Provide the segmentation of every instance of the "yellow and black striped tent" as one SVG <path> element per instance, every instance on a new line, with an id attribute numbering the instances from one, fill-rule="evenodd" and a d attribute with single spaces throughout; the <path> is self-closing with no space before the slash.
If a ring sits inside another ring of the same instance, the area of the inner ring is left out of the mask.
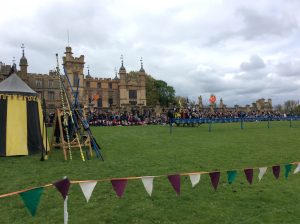
<path id="1" fill-rule="evenodd" d="M 48 146 L 48 142 L 46 139 L 46 134 L 40 100 L 38 98 L 38 94 L 19 78 L 17 74 L 13 73 L 6 79 L 0 83 L 0 156 L 5 156 L 28 155 L 36 153 L 40 153 Z"/>

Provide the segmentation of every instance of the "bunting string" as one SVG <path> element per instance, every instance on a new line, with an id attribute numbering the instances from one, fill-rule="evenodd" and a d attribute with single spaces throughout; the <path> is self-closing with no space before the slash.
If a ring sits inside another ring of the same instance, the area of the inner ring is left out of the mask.
<path id="1" fill-rule="evenodd" d="M 293 165 L 297 165 L 297 166 L 293 172 L 293 174 L 299 173 L 300 171 L 300 162 L 292 162 L 288 163 L 280 164 L 269 166 L 264 166 L 248 168 L 239 169 L 221 170 L 216 170 L 208 172 L 209 171 L 189 172 L 174 174 L 163 175 L 147 176 L 134 176 L 118 178 L 93 179 L 89 180 L 69 180 L 70 184 L 76 184 L 94 182 L 110 182 L 124 180 L 124 181 L 129 180 L 133 180 L 142 179 L 146 177 L 159 178 L 173 176 L 171 175 L 189 176 L 195 174 L 210 174 L 218 172 L 219 173 L 227 173 L 233 171 L 243 171 L 243 172 L 248 169 L 256 169 L 260 170 L 259 179 L 260 181 L 265 172 L 266 172 L 266 168 L 270 167 L 274 169 L 275 167 L 275 172 L 274 176 L 277 178 L 278 166 L 284 166 L 289 164 Z M 39 188 L 45 188 L 55 186 L 56 183 L 52 183 L 43 185 L 36 187 L 32 187 L 0 195 L 0 198 L 3 198 L 8 197 Z M 288 171 L 288 173 L 290 172 L 292 171 Z M 200 182 L 200 177 L 199 180 Z"/>

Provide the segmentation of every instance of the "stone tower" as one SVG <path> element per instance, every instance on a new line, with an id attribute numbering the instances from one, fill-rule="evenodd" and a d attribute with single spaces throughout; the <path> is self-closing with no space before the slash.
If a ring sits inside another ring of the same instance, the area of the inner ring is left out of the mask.
<path id="1" fill-rule="evenodd" d="M 223 99 L 221 98 L 220 97 L 220 101 L 219 108 L 221 109 L 225 108 L 224 107 Z"/>
<path id="2" fill-rule="evenodd" d="M 126 85 L 126 70 L 123 64 L 123 55 L 121 55 L 121 66 L 119 70 L 120 84 L 119 82 L 120 100 L 120 106 L 128 106 L 129 102 L 128 101 L 128 93 L 129 95 Z"/>
<path id="3" fill-rule="evenodd" d="M 66 48 L 65 56 L 63 56 L 63 67 L 68 75 L 69 76 L 71 85 L 75 91 L 76 91 L 78 87 L 78 95 L 79 93 L 78 99 L 80 99 L 80 103 L 84 104 L 84 103 L 87 99 L 86 95 L 84 91 L 84 78 L 83 71 L 85 62 L 84 61 L 84 56 L 80 54 L 80 57 L 73 57 L 72 48 L 68 45 Z"/>
<path id="4" fill-rule="evenodd" d="M 145 71 L 143 67 L 143 61 L 141 57 L 141 67 L 139 71 L 140 88 L 137 93 L 138 95 L 138 105 L 142 106 L 146 106 L 146 75 Z"/>
<path id="5" fill-rule="evenodd" d="M 273 100 L 269 98 L 268 101 L 268 108 L 270 111 L 273 110 L 272 101 Z"/>
<path id="6" fill-rule="evenodd" d="M 20 73 L 22 78 L 23 77 L 27 75 L 27 70 L 28 64 L 27 60 L 25 56 L 24 47 L 25 49 L 24 44 L 22 44 L 22 56 L 19 63 L 20 69 Z"/>

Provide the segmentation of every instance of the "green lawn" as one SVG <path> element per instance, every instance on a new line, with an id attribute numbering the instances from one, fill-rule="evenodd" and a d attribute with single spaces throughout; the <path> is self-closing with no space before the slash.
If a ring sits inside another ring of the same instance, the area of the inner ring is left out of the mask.
<path id="1" fill-rule="evenodd" d="M 102 179 L 133 176 L 160 175 L 198 171 L 206 171 L 236 169 L 284 164 L 289 162 L 300 161 L 300 122 L 294 122 L 291 129 L 288 122 L 273 122 L 268 130 L 266 122 L 244 123 L 245 130 L 241 130 L 239 123 L 225 124 L 212 124 L 212 132 L 208 132 L 208 124 L 197 127 L 174 127 L 171 135 L 168 126 L 105 127 L 93 127 L 93 132 L 103 149 L 104 162 L 94 158 L 90 161 L 82 162 L 78 151 L 73 153 L 73 161 L 64 161 L 62 152 L 57 149 L 52 151 L 48 161 L 40 162 L 40 155 L 26 157 L 0 158 L 1 181 L 0 186 L 0 194 L 6 193 L 30 187 L 51 183 L 65 176 L 72 180 Z M 299 195 L 300 185 L 300 174 L 295 175 L 291 174 L 287 180 L 283 177 L 285 167 L 281 166 L 281 172 L 279 180 L 275 180 L 270 167 L 262 180 L 259 184 L 257 180 L 258 170 L 254 172 L 253 185 L 248 184 L 243 172 L 239 171 L 236 181 L 230 186 L 227 182 L 226 172 L 222 172 L 218 190 L 214 192 L 208 175 L 202 175 L 200 183 L 192 189 L 189 178 L 184 175 L 181 179 L 181 195 L 177 197 L 166 177 L 154 179 L 153 197 L 149 197 L 140 180 L 129 180 L 123 198 L 117 198 L 109 182 L 98 182 L 89 203 L 86 202 L 80 188 L 77 184 L 72 185 L 69 194 L 69 223 L 204 223 L 297 223 L 300 219 Z M 18 195 L 0 199 L 0 223 L 63 223 L 63 201 L 56 189 L 50 187 L 45 189 L 35 218 L 31 216 Z"/>

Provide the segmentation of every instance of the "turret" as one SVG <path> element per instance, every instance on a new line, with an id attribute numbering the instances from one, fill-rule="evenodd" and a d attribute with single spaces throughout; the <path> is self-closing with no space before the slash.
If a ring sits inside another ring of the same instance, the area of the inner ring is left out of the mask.
<path id="1" fill-rule="evenodd" d="M 19 67 L 20 65 L 21 75 L 25 75 L 27 74 L 27 70 L 28 64 L 27 59 L 26 59 L 24 50 L 25 48 L 23 43 L 21 47 L 22 49 L 22 56 L 20 60 Z"/>
<path id="2" fill-rule="evenodd" d="M 126 70 L 123 64 L 123 60 L 124 58 L 122 54 L 120 58 L 121 60 L 121 66 L 119 70 L 119 74 L 120 82 L 121 85 L 125 85 L 126 75 Z"/>

